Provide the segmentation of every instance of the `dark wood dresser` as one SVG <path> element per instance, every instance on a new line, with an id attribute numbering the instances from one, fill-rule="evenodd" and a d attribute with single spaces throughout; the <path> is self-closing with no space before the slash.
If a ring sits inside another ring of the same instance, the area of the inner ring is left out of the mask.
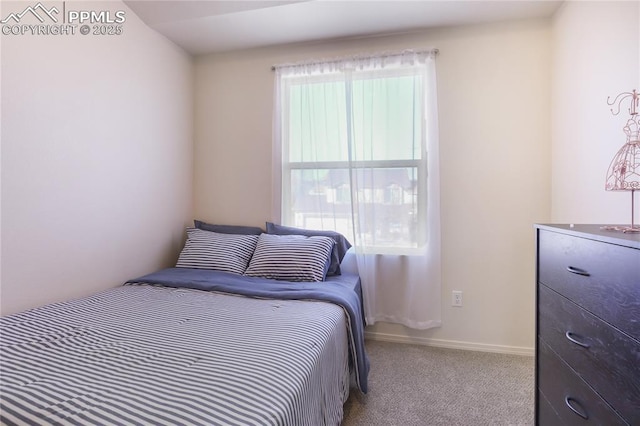
<path id="1" fill-rule="evenodd" d="M 537 240 L 536 399 L 536 424 L 542 426 L 565 425 L 640 425 L 640 235 L 601 230 L 601 225 L 536 225 Z"/>

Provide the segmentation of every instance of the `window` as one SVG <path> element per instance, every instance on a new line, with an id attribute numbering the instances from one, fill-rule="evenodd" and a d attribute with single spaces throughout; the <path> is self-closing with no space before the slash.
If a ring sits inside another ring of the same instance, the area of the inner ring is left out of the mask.
<path id="1" fill-rule="evenodd" d="M 426 209 L 426 165 L 423 73 L 417 65 L 398 68 L 283 76 L 281 81 L 282 129 L 282 222 L 288 225 L 313 229 L 334 229 L 366 248 L 416 248 L 423 244 Z"/>
<path id="2" fill-rule="evenodd" d="M 370 56 L 362 55 L 326 60 L 275 66 L 274 120 L 273 135 L 274 216 L 286 225 L 312 229 L 335 230 L 347 236 L 353 245 L 353 251 L 362 285 L 364 308 L 367 324 L 383 321 L 402 324 L 410 328 L 425 329 L 441 325 L 441 279 L 437 93 L 435 58 L 438 50 L 390 52 Z"/>

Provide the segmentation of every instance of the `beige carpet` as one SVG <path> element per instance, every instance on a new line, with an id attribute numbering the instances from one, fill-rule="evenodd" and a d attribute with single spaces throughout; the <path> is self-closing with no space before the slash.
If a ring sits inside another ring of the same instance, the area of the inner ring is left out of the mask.
<path id="1" fill-rule="evenodd" d="M 367 341 L 366 345 L 371 364 L 369 379 L 369 392 L 365 395 L 353 388 L 345 405 L 343 426 L 409 425 L 534 425 L 534 357 L 476 352 L 372 341 Z"/>

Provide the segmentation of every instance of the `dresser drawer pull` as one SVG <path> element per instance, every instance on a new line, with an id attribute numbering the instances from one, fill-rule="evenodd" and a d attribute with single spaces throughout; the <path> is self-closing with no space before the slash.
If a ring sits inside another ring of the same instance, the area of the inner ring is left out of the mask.
<path id="1" fill-rule="evenodd" d="M 571 273 L 587 277 L 591 275 L 586 271 L 582 269 L 571 266 L 569 266 L 565 269 Z"/>
<path id="2" fill-rule="evenodd" d="M 569 396 L 565 396 L 565 402 L 568 408 L 574 413 L 582 418 L 586 420 L 589 418 L 588 414 L 578 401 Z"/>
<path id="3" fill-rule="evenodd" d="M 581 342 L 575 338 L 573 333 L 569 331 L 568 330 L 565 334 L 566 338 L 573 343 L 584 348 L 589 348 L 590 346 L 591 345 Z"/>

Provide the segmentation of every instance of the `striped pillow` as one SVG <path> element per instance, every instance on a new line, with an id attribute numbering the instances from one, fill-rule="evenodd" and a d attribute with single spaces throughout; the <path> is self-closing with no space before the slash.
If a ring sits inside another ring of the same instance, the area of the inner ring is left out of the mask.
<path id="1" fill-rule="evenodd" d="M 310 237 L 298 235 L 288 235 L 284 236 L 268 234 L 261 234 L 255 251 L 245 275 L 280 280 L 300 282 L 305 281 L 323 281 L 331 260 L 330 255 L 335 242 L 331 237 L 315 236 Z"/>
<path id="2" fill-rule="evenodd" d="M 239 274 L 244 273 L 255 249 L 258 239 L 258 235 L 223 234 L 192 228 L 187 228 L 187 240 L 175 267 L 184 268 L 209 269 Z"/>

